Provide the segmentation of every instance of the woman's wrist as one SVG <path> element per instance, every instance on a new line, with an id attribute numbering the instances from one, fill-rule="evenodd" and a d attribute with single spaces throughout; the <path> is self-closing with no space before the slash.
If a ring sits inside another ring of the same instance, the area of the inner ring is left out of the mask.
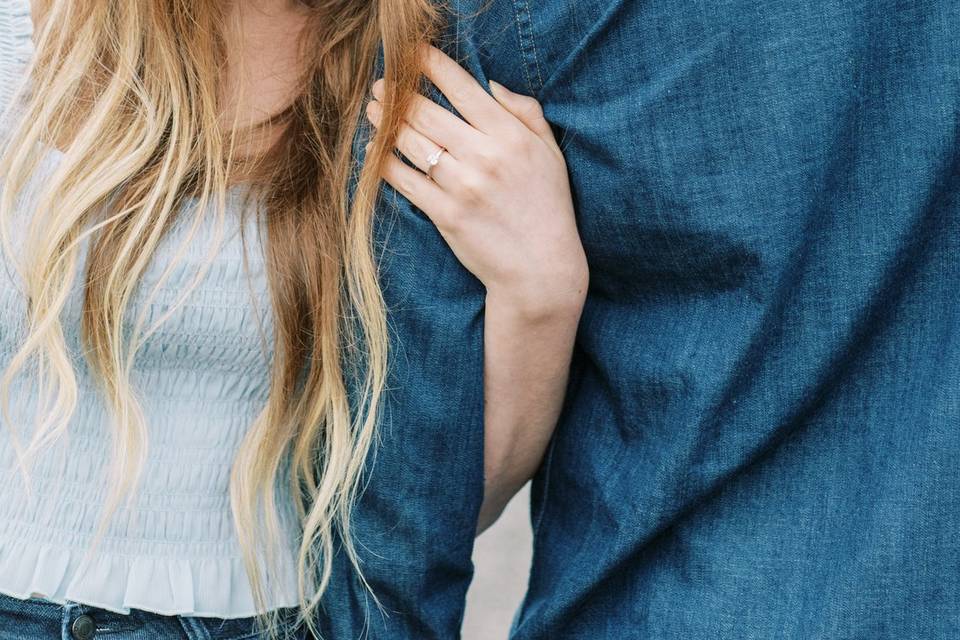
<path id="1" fill-rule="evenodd" d="M 586 300 L 588 277 L 588 270 L 584 267 L 564 275 L 518 277 L 514 278 L 508 283 L 487 285 L 486 294 L 487 313 L 493 308 L 495 312 L 518 321 L 534 324 L 571 322 L 578 324 Z"/>

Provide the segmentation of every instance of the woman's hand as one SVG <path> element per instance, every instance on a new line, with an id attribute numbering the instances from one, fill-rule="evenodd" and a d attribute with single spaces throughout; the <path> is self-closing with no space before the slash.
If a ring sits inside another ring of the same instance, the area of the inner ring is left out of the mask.
<path id="1" fill-rule="evenodd" d="M 586 295 L 589 269 L 577 231 L 565 160 L 537 101 L 492 82 L 493 98 L 459 64 L 435 47 L 425 46 L 424 72 L 467 121 L 422 96 L 417 96 L 397 136 L 397 149 L 418 168 L 411 168 L 391 153 L 382 178 L 429 216 L 463 265 L 485 285 L 487 291 L 484 319 L 484 496 L 478 520 L 478 533 L 495 521 L 508 501 L 536 471 L 553 431 L 562 405 L 577 326 Z M 368 104 L 367 116 L 376 127 L 382 115 L 383 81 L 378 80 L 371 89 L 375 99 Z"/>
<path id="2" fill-rule="evenodd" d="M 459 64 L 434 46 L 424 45 L 424 72 L 466 121 L 423 96 L 417 96 L 397 137 L 397 148 L 419 171 L 390 156 L 382 177 L 431 219 L 462 264 L 484 284 L 488 292 L 532 314 L 580 308 L 586 292 L 588 269 L 575 222 L 566 163 L 537 99 L 512 92 L 494 82 L 490 82 L 495 99 Z M 367 116 L 376 127 L 382 113 L 383 79 L 372 85 L 373 100 L 368 103 Z M 444 148 L 435 166 L 428 165 L 428 158 Z"/>

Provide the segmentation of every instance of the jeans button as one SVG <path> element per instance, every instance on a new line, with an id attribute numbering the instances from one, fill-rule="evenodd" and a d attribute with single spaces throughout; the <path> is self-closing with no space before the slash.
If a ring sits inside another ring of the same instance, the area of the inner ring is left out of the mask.
<path id="1" fill-rule="evenodd" d="M 93 637 L 96 629 L 95 621 L 89 615 L 83 614 L 75 619 L 71 626 L 71 631 L 72 637 L 76 640 L 88 640 Z"/>

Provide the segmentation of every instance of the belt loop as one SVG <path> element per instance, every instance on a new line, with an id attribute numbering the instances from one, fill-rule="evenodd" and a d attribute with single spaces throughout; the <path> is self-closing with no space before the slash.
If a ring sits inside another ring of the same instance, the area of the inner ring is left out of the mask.
<path id="1" fill-rule="evenodd" d="M 193 616 L 177 615 L 176 617 L 187 636 L 188 640 L 211 640 L 211 636 L 209 632 L 202 622 Z"/>
<path id="2" fill-rule="evenodd" d="M 72 640 L 71 636 L 70 627 L 72 619 L 79 608 L 79 604 L 68 601 L 61 605 L 61 640 Z"/>
<path id="3" fill-rule="evenodd" d="M 77 636 L 77 632 L 74 628 L 76 621 L 85 614 L 86 609 L 81 603 L 66 601 L 62 606 L 61 640 L 78 640 Z M 84 635 L 90 634 L 86 637 L 81 640 L 87 640 L 92 637 L 95 632 L 95 626 L 91 628 L 88 624 L 83 629 Z"/>

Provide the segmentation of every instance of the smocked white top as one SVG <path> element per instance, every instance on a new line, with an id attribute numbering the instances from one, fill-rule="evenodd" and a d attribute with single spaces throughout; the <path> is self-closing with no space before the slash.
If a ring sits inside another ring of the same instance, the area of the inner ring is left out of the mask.
<path id="1" fill-rule="evenodd" d="M 78 375 L 79 400 L 66 437 L 44 452 L 31 469 L 34 494 L 26 495 L 9 436 L 12 429 L 18 429 L 23 443 L 29 441 L 28 426 L 33 426 L 36 380 L 24 373 L 13 386 L 11 422 L 0 417 L 0 592 L 17 597 L 39 596 L 60 603 L 70 600 L 125 613 L 132 607 L 163 613 L 231 618 L 254 615 L 254 605 L 235 532 L 228 496 L 230 466 L 241 439 L 267 397 L 271 340 L 262 341 L 258 321 L 269 338 L 272 324 L 265 275 L 254 215 L 247 216 L 248 270 L 243 270 L 238 217 L 228 215 L 222 245 L 206 277 L 150 338 L 139 353 L 133 379 L 148 426 L 148 454 L 136 503 L 118 510 L 98 551 L 84 566 L 81 562 L 106 497 L 110 441 L 107 409 L 80 354 L 79 331 L 80 290 L 75 291 L 64 312 L 64 329 Z M 0 107 L 5 106 L 33 51 L 29 0 L 0 0 Z M 8 258 L 0 256 L 0 370 L 5 369 L 25 331 L 23 289 Z M 147 327 L 167 312 L 206 257 L 214 231 L 213 214 L 206 221 L 147 310 Z M 279 554 L 286 576 L 270 603 L 271 607 L 296 605 L 295 563 L 298 532 L 292 506 L 283 515 L 287 545 Z M 129 310 L 134 319 L 187 233 L 188 224 L 178 224 L 162 243 Z M 32 185 L 56 167 L 62 153 L 50 147 Z M 228 214 L 241 206 L 240 189 L 228 193 Z M 20 200 L 18 210 L 29 211 L 29 188 Z"/>

